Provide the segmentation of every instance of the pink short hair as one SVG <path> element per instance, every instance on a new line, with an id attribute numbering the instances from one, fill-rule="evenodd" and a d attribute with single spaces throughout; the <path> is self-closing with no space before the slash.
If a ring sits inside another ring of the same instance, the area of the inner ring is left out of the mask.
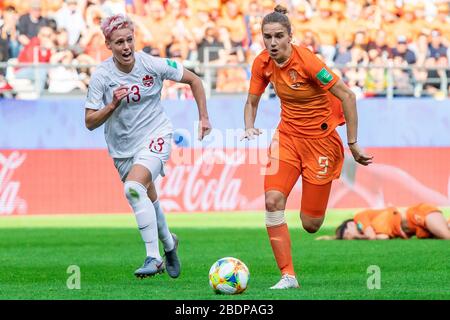
<path id="1" fill-rule="evenodd" d="M 129 28 L 133 33 L 134 31 L 134 25 L 130 18 L 129 17 L 122 14 L 118 14 L 108 17 L 102 21 L 101 25 L 101 29 L 106 39 L 109 40 L 111 36 L 112 33 L 116 30 L 120 29 Z"/>

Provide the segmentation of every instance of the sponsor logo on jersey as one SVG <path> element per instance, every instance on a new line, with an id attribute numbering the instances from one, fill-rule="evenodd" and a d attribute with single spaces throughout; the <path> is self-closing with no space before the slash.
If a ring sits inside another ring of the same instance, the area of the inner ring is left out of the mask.
<path id="1" fill-rule="evenodd" d="M 174 68 L 177 69 L 177 63 L 175 61 L 168 59 L 166 59 L 166 61 L 169 66 Z"/>
<path id="2" fill-rule="evenodd" d="M 324 67 L 316 74 L 317 79 L 324 85 L 326 85 L 331 81 L 333 80 L 333 77 L 329 71 Z"/>
<path id="3" fill-rule="evenodd" d="M 144 86 L 147 87 L 151 87 L 154 83 L 154 78 L 152 76 L 148 75 L 146 75 L 142 80 Z"/>

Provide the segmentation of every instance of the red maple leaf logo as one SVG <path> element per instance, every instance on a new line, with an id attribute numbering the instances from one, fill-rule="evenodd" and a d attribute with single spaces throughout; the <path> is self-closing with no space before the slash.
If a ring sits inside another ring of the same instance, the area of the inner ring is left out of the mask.
<path id="1" fill-rule="evenodd" d="M 154 83 L 154 78 L 152 76 L 148 75 L 147 75 L 141 80 L 143 81 L 143 85 L 147 87 L 151 87 Z"/>

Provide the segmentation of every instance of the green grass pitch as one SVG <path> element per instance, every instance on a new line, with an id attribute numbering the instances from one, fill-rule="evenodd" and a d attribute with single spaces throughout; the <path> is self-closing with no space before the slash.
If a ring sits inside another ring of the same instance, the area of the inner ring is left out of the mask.
<path id="1" fill-rule="evenodd" d="M 134 270 L 142 264 L 145 253 L 143 245 L 132 214 L 116 215 L 16 216 L 0 218 L 0 299 L 195 299 L 383 299 L 450 299 L 450 242 L 441 240 L 342 241 L 320 241 L 314 240 L 318 235 L 331 234 L 338 223 L 352 214 L 353 210 L 330 210 L 323 227 L 317 234 L 311 235 L 302 230 L 297 213 L 289 211 L 288 216 L 295 268 L 302 288 L 295 290 L 274 291 L 267 289 L 279 280 L 280 276 L 273 257 L 264 225 L 263 212 L 245 213 L 178 214 L 167 215 L 170 228 L 180 237 L 179 253 L 182 263 L 182 275 L 177 279 L 171 279 L 166 273 L 142 280 L 136 279 L 133 275 Z M 234 256 L 246 263 L 251 273 L 248 289 L 242 295 L 228 296 L 214 294 L 208 285 L 208 269 L 217 259 L 226 256 Z M 71 265 L 79 266 L 81 274 L 81 289 L 67 289 L 67 268 Z M 381 289 L 368 290 L 367 283 L 370 276 L 366 269 L 372 265 L 378 266 L 381 271 Z"/>

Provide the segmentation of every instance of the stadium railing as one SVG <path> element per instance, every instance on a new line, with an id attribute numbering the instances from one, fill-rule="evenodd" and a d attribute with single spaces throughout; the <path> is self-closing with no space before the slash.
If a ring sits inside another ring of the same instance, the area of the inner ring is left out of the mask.
<path id="1" fill-rule="evenodd" d="M 448 97 L 449 91 L 449 83 L 450 67 L 427 67 L 410 65 L 406 66 L 396 66 L 389 63 L 385 65 L 332 65 L 332 69 L 344 74 L 343 78 L 347 83 L 350 79 L 345 76 L 345 71 L 356 70 L 365 74 L 364 79 L 352 88 L 359 90 L 362 96 L 378 96 L 390 98 L 398 96 L 408 96 L 421 97 L 428 94 L 424 91 L 424 86 L 434 86 L 436 90 L 443 97 Z M 14 88 L 11 94 L 19 98 L 32 99 L 45 95 L 56 95 L 48 91 L 48 84 L 41 93 L 38 87 L 39 82 L 48 79 L 40 79 L 41 75 L 40 70 L 44 69 L 48 71 L 54 68 L 65 68 L 79 70 L 88 70 L 97 66 L 90 64 L 74 64 L 26 63 L 19 63 L 12 61 L 0 62 L 0 69 L 6 69 L 6 79 Z M 208 98 L 218 95 L 237 94 L 247 94 L 244 90 L 229 92 L 220 92 L 216 90 L 219 70 L 230 68 L 241 68 L 247 73 L 247 83 L 250 77 L 251 64 L 246 63 L 228 64 L 220 64 L 210 63 L 206 58 L 204 63 L 190 61 L 186 67 L 199 74 L 204 83 L 206 93 Z M 25 79 L 16 79 L 15 74 L 15 69 L 25 67 L 32 68 L 35 80 Z M 371 73 L 375 70 L 382 70 L 382 79 L 374 80 L 370 79 Z M 427 72 L 426 81 L 418 81 L 415 76 L 415 72 Z M 265 93 L 264 98 L 275 97 L 275 92 L 270 85 Z M 70 95 L 85 95 L 85 90 L 72 90 Z M 81 77 L 77 80 L 83 81 Z"/>

